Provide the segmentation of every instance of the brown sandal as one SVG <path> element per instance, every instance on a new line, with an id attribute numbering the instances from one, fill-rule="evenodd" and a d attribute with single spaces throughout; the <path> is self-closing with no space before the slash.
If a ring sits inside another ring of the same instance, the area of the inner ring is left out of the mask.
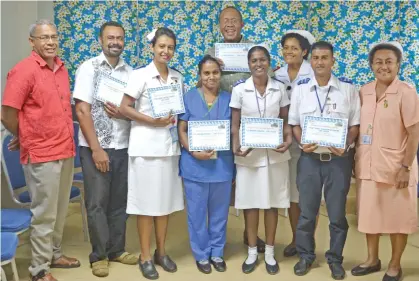
<path id="1" fill-rule="evenodd" d="M 80 267 L 81 264 L 80 263 L 77 259 L 65 256 L 66 255 L 63 255 L 57 259 L 53 260 L 50 266 L 50 268 L 76 268 Z"/>

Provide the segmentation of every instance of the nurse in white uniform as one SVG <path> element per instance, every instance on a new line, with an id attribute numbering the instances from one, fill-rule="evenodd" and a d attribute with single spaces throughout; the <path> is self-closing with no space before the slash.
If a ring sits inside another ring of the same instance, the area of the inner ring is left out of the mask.
<path id="1" fill-rule="evenodd" d="M 289 208 L 290 203 L 289 188 L 289 169 L 288 162 L 290 155 L 288 149 L 292 142 L 292 136 L 291 127 L 287 124 L 289 100 L 283 83 L 269 77 L 268 72 L 270 65 L 270 56 L 268 50 L 260 45 L 250 48 L 248 55 L 248 63 L 252 76 L 246 80 L 239 80 L 233 88 L 230 106 L 232 110 L 232 126 L 233 148 L 237 170 L 236 181 L 235 208 L 244 210 L 246 231 L 249 243 L 248 256 L 242 266 L 242 272 L 251 273 L 255 268 L 258 260 L 257 247 L 257 235 L 259 219 L 259 209 L 264 209 L 264 216 L 266 240 L 265 261 L 266 269 L 269 274 L 276 274 L 280 270 L 274 255 L 274 249 L 275 237 L 278 219 L 278 208 Z M 272 118 L 280 118 L 284 120 L 284 143 L 275 149 L 255 149 L 251 151 L 241 146 L 239 135 L 241 117 Z"/>
<path id="2" fill-rule="evenodd" d="M 170 115 L 160 118 L 153 118 L 149 94 L 149 90 L 167 85 L 174 85 L 179 84 L 181 89 L 183 88 L 183 77 L 179 72 L 166 65 L 174 55 L 176 44 L 176 37 L 172 30 L 165 28 L 161 28 L 148 36 L 151 41 L 151 49 L 154 54 L 153 61 L 148 65 L 133 71 L 130 77 L 121 106 L 122 113 L 132 121 L 128 151 L 129 157 L 127 214 L 137 215 L 137 223 L 141 249 L 140 262 L 139 266 L 144 276 L 149 279 L 158 279 L 158 274 L 154 264 L 162 266 L 165 271 L 172 272 L 177 271 L 177 266 L 165 252 L 165 244 L 168 222 L 168 215 L 184 208 L 182 185 L 178 165 L 180 150 L 177 133 L 177 116 Z M 151 237 L 154 222 L 157 248 L 153 258 L 150 251 Z"/>
<path id="3" fill-rule="evenodd" d="M 303 30 L 289 30 L 281 39 L 282 53 L 286 65 L 274 71 L 275 78 L 283 82 L 285 85 L 288 97 L 291 101 L 291 94 L 297 83 L 299 81 L 303 79 L 312 77 L 313 71 L 310 64 L 307 60 L 311 46 L 315 41 L 314 37 L 310 32 Z M 289 162 L 290 174 L 290 199 L 289 218 L 293 234 L 292 242 L 284 249 L 284 257 L 290 257 L 297 254 L 295 243 L 295 237 L 298 220 L 300 213 L 300 209 L 298 205 L 299 201 L 299 194 L 296 183 L 297 171 L 297 165 L 300 154 L 300 150 L 296 141 L 293 138 L 293 143 L 290 148 L 291 158 Z"/>

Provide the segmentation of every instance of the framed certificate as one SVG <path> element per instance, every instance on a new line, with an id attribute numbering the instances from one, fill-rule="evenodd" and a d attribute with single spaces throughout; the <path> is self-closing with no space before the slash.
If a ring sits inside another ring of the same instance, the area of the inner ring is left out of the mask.
<path id="1" fill-rule="evenodd" d="M 260 148 L 275 148 L 283 143 L 283 120 L 278 118 L 259 118 L 241 117 L 241 147 Z"/>
<path id="2" fill-rule="evenodd" d="M 249 49 L 256 44 L 250 43 L 215 43 L 215 56 L 223 61 L 225 66 L 224 65 L 223 71 L 240 72 L 250 72 L 248 65 L 248 61 L 247 56 Z"/>
<path id="3" fill-rule="evenodd" d="M 188 133 L 189 151 L 199 151 L 210 150 L 221 151 L 230 150 L 230 120 L 213 120 L 209 121 L 188 121 Z"/>
<path id="4" fill-rule="evenodd" d="M 108 74 L 102 71 L 98 71 L 97 78 L 94 89 L 94 98 L 103 102 L 108 102 L 113 104 L 119 107 L 121 103 L 127 83 L 116 78 L 115 78 Z"/>
<path id="5" fill-rule="evenodd" d="M 153 118 L 157 118 L 167 116 L 171 110 L 173 115 L 180 114 L 185 112 L 182 89 L 180 84 L 175 84 L 171 85 L 164 86 L 160 87 L 152 88 L 147 89 L 151 106 Z"/>
<path id="6" fill-rule="evenodd" d="M 316 143 L 320 146 L 328 147 L 332 147 L 344 149 L 346 145 L 346 140 L 348 129 L 348 119 L 334 118 L 323 117 L 305 116 L 302 128 L 302 132 L 301 143 L 304 144 Z"/>

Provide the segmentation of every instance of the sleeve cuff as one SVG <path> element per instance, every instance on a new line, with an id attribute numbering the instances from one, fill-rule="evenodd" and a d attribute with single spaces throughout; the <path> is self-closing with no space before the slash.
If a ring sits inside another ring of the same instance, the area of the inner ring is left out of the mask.
<path id="1" fill-rule="evenodd" d="M 239 109 L 243 108 L 242 107 L 241 104 L 237 103 L 230 102 L 229 106 L 232 108 Z"/>

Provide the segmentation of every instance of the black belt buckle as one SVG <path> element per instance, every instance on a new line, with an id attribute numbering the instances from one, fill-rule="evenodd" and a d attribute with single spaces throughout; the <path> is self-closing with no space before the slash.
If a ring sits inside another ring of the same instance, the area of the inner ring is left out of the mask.
<path id="1" fill-rule="evenodd" d="M 332 156 L 331 153 L 320 153 L 320 161 L 324 162 L 328 162 L 332 160 Z"/>

